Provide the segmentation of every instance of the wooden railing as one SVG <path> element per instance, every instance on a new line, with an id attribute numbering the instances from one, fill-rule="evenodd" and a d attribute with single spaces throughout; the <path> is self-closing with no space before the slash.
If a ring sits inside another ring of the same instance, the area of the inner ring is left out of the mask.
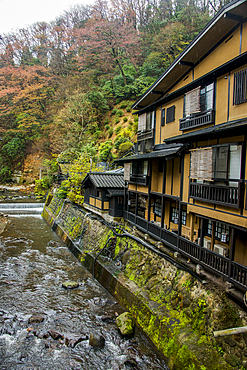
<path id="1" fill-rule="evenodd" d="M 144 232 L 146 232 L 166 245 L 172 248 L 193 261 L 201 265 L 206 269 L 227 279 L 235 285 L 246 290 L 247 286 L 247 267 L 231 261 L 227 258 L 197 244 L 166 229 L 160 227 L 154 223 L 146 220 L 132 213 L 124 211 L 124 218 L 130 221 L 134 225 Z"/>
<path id="2" fill-rule="evenodd" d="M 130 183 L 134 183 L 142 185 L 147 186 L 148 182 L 148 177 L 147 175 L 131 174 L 130 177 Z"/>
<path id="3" fill-rule="evenodd" d="M 189 195 L 190 198 L 206 201 L 212 203 L 228 205 L 235 207 L 240 207 L 241 197 L 241 183 L 239 182 L 236 187 L 234 186 L 228 186 L 213 184 L 202 184 L 194 182 L 190 182 Z"/>
<path id="4" fill-rule="evenodd" d="M 150 130 L 141 131 L 137 132 L 137 141 L 147 140 L 149 139 L 153 139 L 154 135 L 154 130 L 152 129 L 148 129 Z"/>
<path id="5" fill-rule="evenodd" d="M 182 131 L 190 129 L 196 127 L 208 124 L 210 124 L 214 123 L 214 110 L 210 110 L 202 113 L 196 114 L 195 115 L 195 116 L 190 118 L 186 117 L 179 120 L 180 122 L 180 130 Z"/>

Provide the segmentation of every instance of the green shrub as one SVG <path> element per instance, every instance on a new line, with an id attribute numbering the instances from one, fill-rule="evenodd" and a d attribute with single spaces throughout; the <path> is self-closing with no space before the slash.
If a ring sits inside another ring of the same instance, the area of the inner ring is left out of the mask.
<path id="1" fill-rule="evenodd" d="M 109 124 L 105 124 L 105 128 L 107 131 L 110 127 Z"/>
<path id="2" fill-rule="evenodd" d="M 112 115 L 116 115 L 118 110 L 115 108 L 114 108 L 111 113 Z"/>
<path id="3" fill-rule="evenodd" d="M 114 131 L 112 127 L 110 127 L 108 131 L 108 137 L 111 138 L 113 134 L 113 130 Z"/>
<path id="4" fill-rule="evenodd" d="M 131 112 L 131 108 L 132 110 L 131 106 L 127 106 L 126 108 L 126 112 Z"/>
<path id="5" fill-rule="evenodd" d="M 133 125 L 133 121 L 131 120 L 129 120 L 129 125 L 132 126 Z"/>
<path id="6" fill-rule="evenodd" d="M 116 117 L 115 120 L 115 124 L 118 124 L 120 122 L 120 118 L 118 117 Z"/>
<path id="7" fill-rule="evenodd" d="M 129 119 L 125 116 L 124 118 L 123 116 L 123 122 L 127 122 L 128 120 Z"/>
<path id="8" fill-rule="evenodd" d="M 126 142 L 127 140 L 128 142 L 128 139 L 121 135 L 119 135 L 115 138 L 114 143 L 114 147 L 115 149 L 119 149 L 119 147 L 121 144 Z"/>
<path id="9" fill-rule="evenodd" d="M 122 128 L 121 126 L 117 126 L 114 131 L 117 136 L 120 132 Z"/>
<path id="10" fill-rule="evenodd" d="M 133 115 L 134 122 L 138 122 L 138 115 L 134 114 L 136 115 Z"/>
<path id="11" fill-rule="evenodd" d="M 109 118 L 105 118 L 104 123 L 105 125 L 109 124 L 110 121 Z"/>
<path id="12" fill-rule="evenodd" d="M 123 109 L 122 111 L 121 109 L 117 111 L 117 115 L 118 117 L 122 117 L 124 114 Z"/>
<path id="13" fill-rule="evenodd" d="M 128 142 L 121 143 L 119 146 L 118 150 L 119 156 L 120 156 L 129 151 L 133 145 L 130 141 L 126 141 Z"/>
<path id="14" fill-rule="evenodd" d="M 123 101 L 121 102 L 119 107 L 121 108 L 119 109 L 125 109 L 127 107 L 128 103 L 129 102 Z"/>

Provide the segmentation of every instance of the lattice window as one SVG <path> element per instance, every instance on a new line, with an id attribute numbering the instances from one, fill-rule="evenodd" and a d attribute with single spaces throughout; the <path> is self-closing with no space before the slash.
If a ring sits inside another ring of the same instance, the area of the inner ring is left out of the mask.
<path id="1" fill-rule="evenodd" d="M 166 119 L 166 123 L 169 123 L 174 121 L 175 119 L 175 105 L 172 106 L 168 108 L 167 107 Z"/>
<path id="2" fill-rule="evenodd" d="M 208 148 L 204 148 L 191 150 L 190 174 L 190 179 L 205 180 L 212 181 L 213 177 L 213 148 L 211 147 L 206 147 Z"/>
<path id="3" fill-rule="evenodd" d="M 234 74 L 234 80 L 233 99 L 233 105 L 237 105 L 243 103 L 247 101 L 247 70 L 246 68 L 242 70 L 235 73 Z"/>

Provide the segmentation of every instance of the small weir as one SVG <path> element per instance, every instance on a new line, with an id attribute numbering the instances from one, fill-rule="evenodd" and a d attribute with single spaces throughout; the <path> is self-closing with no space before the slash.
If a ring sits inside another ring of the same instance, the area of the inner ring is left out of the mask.
<path id="1" fill-rule="evenodd" d="M 40 203 L 0 203 L 0 211 L 9 214 L 7 227 L 0 237 L 0 296 L 0 369 L 31 370 L 37 369 L 42 370 L 74 370 L 78 369 L 87 370 L 126 370 L 130 369 L 145 370 L 163 370 L 167 369 L 165 361 L 159 357 L 143 334 L 136 328 L 134 336 L 130 338 L 122 337 L 116 326 L 115 317 L 125 310 L 115 300 L 84 268 L 69 250 L 49 227 L 42 218 L 35 215 L 44 205 Z M 105 342 L 103 347 L 97 348 L 89 344 L 90 333 L 103 337 Z M 67 280 L 79 282 L 79 287 L 73 290 L 65 290 L 62 285 Z"/>
<path id="2" fill-rule="evenodd" d="M 18 202 L 16 203 L 0 203 L 0 213 L 3 213 L 9 215 L 15 215 L 34 214 L 41 214 L 44 206 L 44 203 L 24 203 Z"/>

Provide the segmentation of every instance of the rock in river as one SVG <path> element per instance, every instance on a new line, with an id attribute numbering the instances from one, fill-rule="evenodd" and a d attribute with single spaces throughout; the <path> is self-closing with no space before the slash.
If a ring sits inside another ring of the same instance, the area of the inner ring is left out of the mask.
<path id="1" fill-rule="evenodd" d="M 89 341 L 89 345 L 93 346 L 94 347 L 103 347 L 105 343 L 105 338 L 102 336 L 95 333 L 90 333 Z"/>
<path id="2" fill-rule="evenodd" d="M 30 317 L 28 321 L 29 324 L 38 323 L 40 323 L 44 321 L 44 317 L 41 315 L 34 315 Z"/>
<path id="3" fill-rule="evenodd" d="M 124 312 L 116 318 L 116 323 L 122 335 L 126 336 L 131 335 L 133 334 L 134 330 L 134 322 L 132 317 L 130 313 L 128 312 Z"/>
<path id="4" fill-rule="evenodd" d="M 67 282 L 63 282 L 62 285 L 65 289 L 74 289 L 79 287 L 79 283 L 74 281 L 65 281 Z"/>

